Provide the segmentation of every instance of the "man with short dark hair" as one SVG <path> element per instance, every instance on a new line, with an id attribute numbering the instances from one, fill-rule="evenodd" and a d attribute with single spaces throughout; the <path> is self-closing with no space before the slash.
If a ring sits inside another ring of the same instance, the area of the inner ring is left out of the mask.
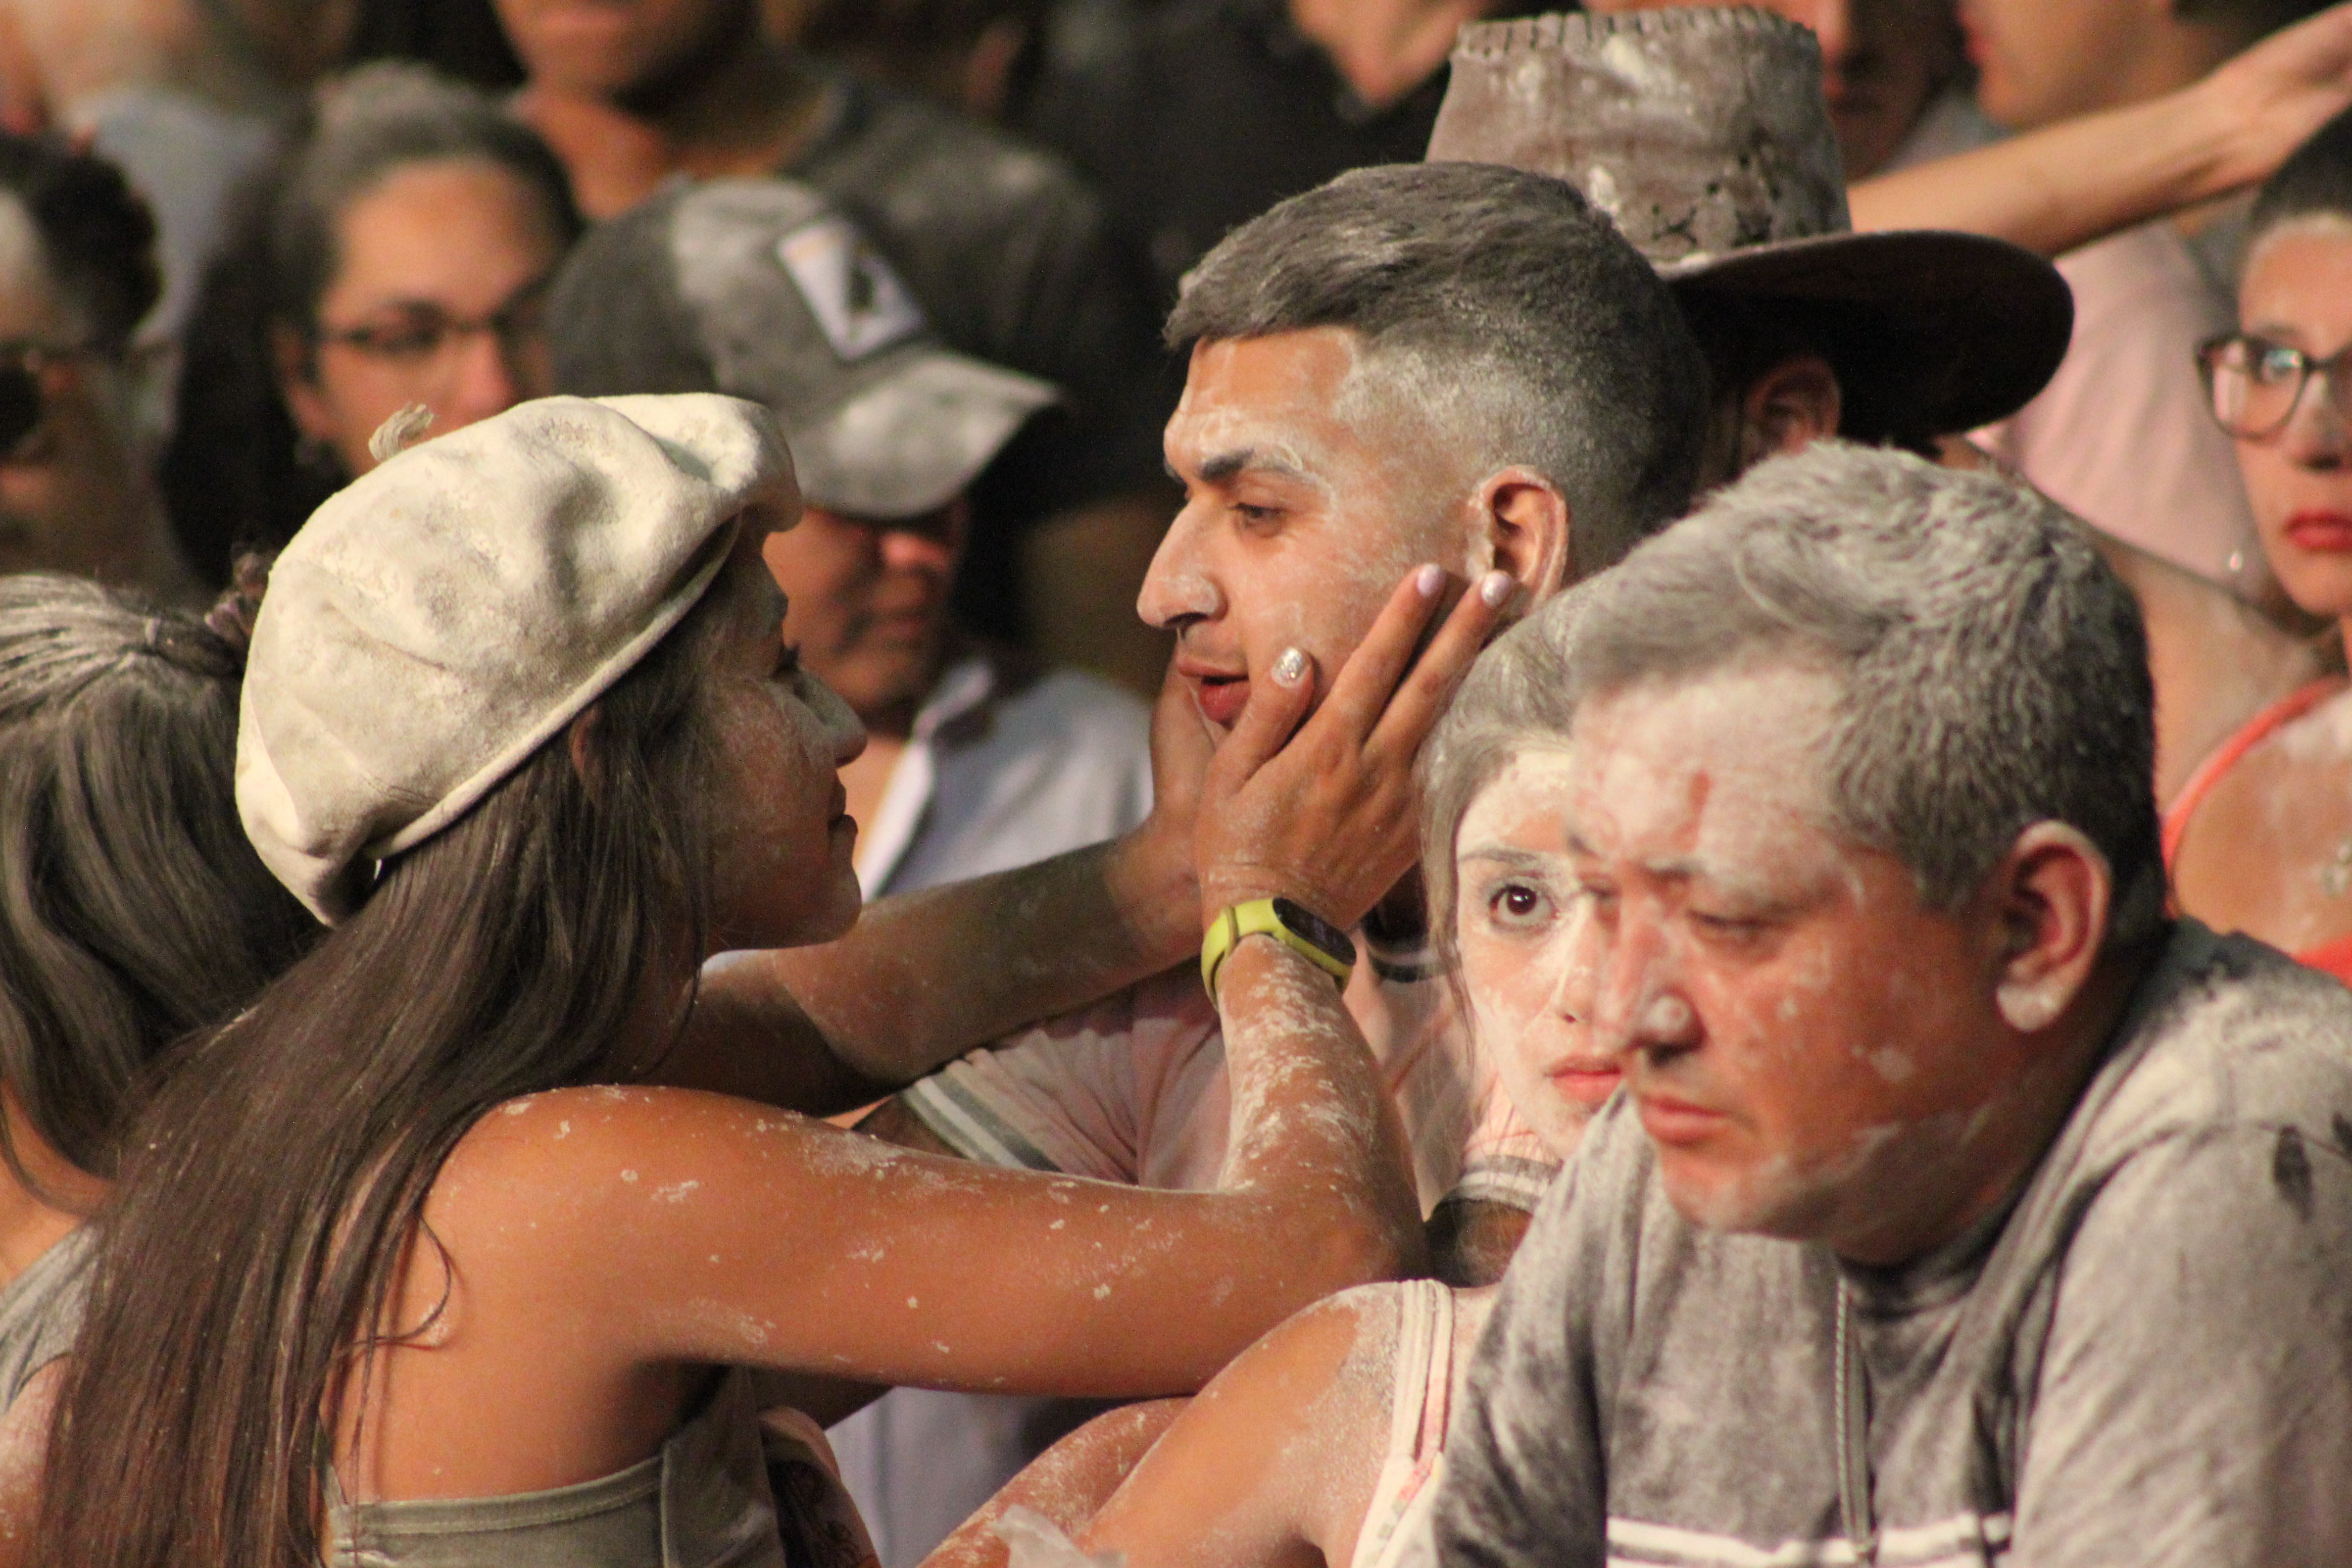
<path id="1" fill-rule="evenodd" d="M 1423 561 L 1480 581 L 1482 592 L 1540 599 L 1607 565 L 1685 506 L 1698 457 L 1704 374 L 1671 300 L 1648 264 L 1565 183 L 1496 166 L 1423 164 L 1357 171 L 1284 204 L 1229 237 L 1202 263 L 1168 332 L 1192 357 L 1185 397 L 1167 428 L 1166 455 L 1189 497 L 1152 565 L 1138 608 L 1178 638 L 1175 668 L 1213 733 L 1225 741 L 1286 649 L 1299 652 L 1318 699 L 1402 576 Z M 908 1089 L 870 1125 L 915 1143 L 984 1160 L 1163 1187 L 1205 1187 L 1225 1157 L 1226 1090 L 1216 1012 L 1197 974 L 1181 969 L 958 1062 Z M 1417 890 L 1408 885 L 1367 913 L 1365 846 L 1327 845 L 1316 915 L 1355 934 L 1349 1006 L 1390 1075 L 1445 1268 L 1458 1278 L 1488 1277 L 1550 1174 L 1542 1146 L 1514 1121 L 1431 953 Z"/>
<path id="2" fill-rule="evenodd" d="M 1828 443 L 1764 466 L 1580 595 L 1566 662 L 1574 706 L 1565 832 L 1584 908 L 1562 1001 L 1625 1066 L 1625 1091 L 1598 1116 L 1518 1255 L 1474 1368 L 1423 1562 L 1526 1564 L 1784 1562 L 2235 1564 L 2341 1563 L 2352 1546 L 2352 994 L 2266 947 L 2165 918 L 2146 648 L 2132 596 L 2061 510 L 2002 479 L 1940 470 L 1910 457 Z"/>

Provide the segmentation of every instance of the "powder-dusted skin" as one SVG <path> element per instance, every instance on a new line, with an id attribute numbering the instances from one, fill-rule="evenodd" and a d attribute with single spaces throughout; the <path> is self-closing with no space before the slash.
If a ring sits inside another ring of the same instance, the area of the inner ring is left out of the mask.
<path id="1" fill-rule="evenodd" d="M 1171 1190 L 1212 1190 L 1227 1156 L 1231 1095 L 1223 1028 L 1194 973 L 1180 969 L 1119 993 L 1095 1007 L 1056 1018 L 960 1059 L 905 1090 L 901 1101 L 944 1142 L 969 1159 Z M 1550 1173 L 1549 1152 L 1515 1113 L 1426 951 L 1391 952 L 1357 931 L 1360 963 L 1346 999 L 1402 1114 L 1424 1212 L 1452 1195 L 1532 1209 Z"/>
<path id="2" fill-rule="evenodd" d="M 2277 1565 L 2352 1562 L 2352 994 L 2260 944 L 2179 923 L 2073 1113 L 2013 1205 L 1938 1252 L 1895 1270 L 1846 1268 L 1870 1395 L 1868 1446 L 1882 1563 Z M 1824 1247 L 1697 1229 L 1664 1200 L 1639 1120 L 1622 1096 L 1602 1113 L 1542 1210 L 1504 1289 L 1448 1450 L 1448 1486 L 1412 1560 L 1466 1564 L 1849 1563 L 1839 1502 L 1833 1329 L 1840 1266 Z"/>

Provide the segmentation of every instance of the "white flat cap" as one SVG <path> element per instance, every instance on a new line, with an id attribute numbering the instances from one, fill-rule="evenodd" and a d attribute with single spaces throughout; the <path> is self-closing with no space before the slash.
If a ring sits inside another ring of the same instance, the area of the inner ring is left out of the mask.
<path id="1" fill-rule="evenodd" d="M 255 626 L 243 691 L 235 784 L 242 823 L 267 866 L 318 915 L 332 923 L 362 902 L 374 863 L 413 847 L 453 822 L 631 668 L 699 601 L 729 553 L 747 511 L 761 530 L 792 522 L 800 506 L 789 454 L 772 415 L 761 405 L 709 395 L 537 400 L 396 455 L 324 503 L 278 557 Z"/>

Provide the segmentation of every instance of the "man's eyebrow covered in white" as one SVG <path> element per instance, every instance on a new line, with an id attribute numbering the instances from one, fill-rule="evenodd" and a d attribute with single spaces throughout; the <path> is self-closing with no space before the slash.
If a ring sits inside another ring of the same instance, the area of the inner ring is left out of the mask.
<path id="1" fill-rule="evenodd" d="M 1661 880 L 1703 885 L 1713 890 L 1766 909 L 1786 908 L 1802 900 L 1791 898 L 1787 889 L 1767 879 L 1697 853 L 1648 858 L 1638 862 L 1643 873 Z M 1564 841 L 1569 855 L 1597 858 L 1599 852 L 1570 826 L 1564 831 Z"/>
<path id="2" fill-rule="evenodd" d="M 1316 484 L 1320 482 L 1294 454 L 1247 447 L 1211 455 L 1197 467 L 1201 480 L 1210 483 L 1223 483 L 1254 470 L 1305 483 Z"/>

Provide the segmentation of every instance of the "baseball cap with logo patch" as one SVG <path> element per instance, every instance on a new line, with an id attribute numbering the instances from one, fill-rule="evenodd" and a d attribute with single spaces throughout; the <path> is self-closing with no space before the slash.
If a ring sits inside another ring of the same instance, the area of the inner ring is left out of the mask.
<path id="1" fill-rule="evenodd" d="M 1030 416 L 1058 395 L 1050 384 L 946 350 L 896 271 L 851 221 L 813 189 L 790 180 L 724 179 L 674 188 L 598 226 L 575 248 L 555 284 L 548 321 L 558 389 L 584 397 L 644 393 L 719 392 L 767 404 L 783 426 L 807 501 L 847 516 L 891 520 L 935 511 L 965 489 Z"/>

